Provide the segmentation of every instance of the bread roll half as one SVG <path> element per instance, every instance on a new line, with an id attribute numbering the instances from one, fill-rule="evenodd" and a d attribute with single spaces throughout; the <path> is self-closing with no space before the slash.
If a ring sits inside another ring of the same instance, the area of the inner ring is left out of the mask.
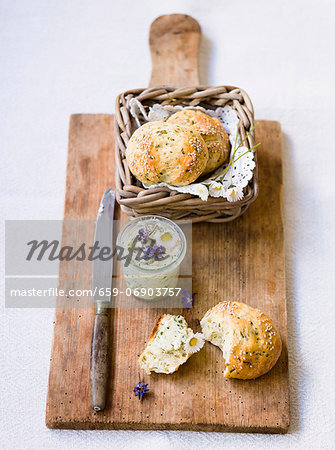
<path id="1" fill-rule="evenodd" d="M 226 365 L 224 376 L 228 378 L 251 379 L 257 378 L 269 371 L 276 363 L 281 353 L 282 345 L 279 334 L 272 319 L 260 310 L 251 307 L 241 302 L 229 301 L 225 301 L 220 303 L 208 311 L 200 322 L 205 339 L 217 346 L 222 350 Z"/>
<path id="2" fill-rule="evenodd" d="M 179 315 L 178 316 L 167 314 L 163 314 L 159 319 L 148 341 L 145 349 L 140 356 L 138 361 L 140 366 L 148 375 L 152 372 L 170 374 L 178 370 L 179 366 L 185 363 L 191 355 L 201 349 L 204 344 L 204 339 L 201 333 L 194 333 L 192 329 L 188 327 L 187 323 L 183 316 Z"/>

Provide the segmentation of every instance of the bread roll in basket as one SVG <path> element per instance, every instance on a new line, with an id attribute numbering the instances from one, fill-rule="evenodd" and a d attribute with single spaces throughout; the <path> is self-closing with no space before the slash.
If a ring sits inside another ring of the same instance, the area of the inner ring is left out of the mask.
<path id="1" fill-rule="evenodd" d="M 164 16 L 157 19 L 152 25 L 150 32 L 150 45 L 152 61 L 152 74 L 149 88 L 130 89 L 117 96 L 115 107 L 115 151 L 117 168 L 116 179 L 116 198 L 123 212 L 131 218 L 150 214 L 163 216 L 173 220 L 180 219 L 195 222 L 225 222 L 233 220 L 243 214 L 258 195 L 257 156 L 253 150 L 256 167 L 253 170 L 253 177 L 243 189 L 243 199 L 231 202 L 224 197 L 210 197 L 205 201 L 193 194 L 178 192 L 166 186 L 158 186 L 147 189 L 131 172 L 126 160 L 126 148 L 134 132 L 147 121 L 145 117 L 153 105 L 158 104 L 164 106 L 181 106 L 185 108 L 201 107 L 213 111 L 220 107 L 231 106 L 236 112 L 239 122 L 239 136 L 242 141 L 250 133 L 243 145 L 251 150 L 255 145 L 253 105 L 245 91 L 237 87 L 227 85 L 215 86 L 201 85 L 199 81 L 198 59 L 201 34 L 199 24 L 189 16 L 175 15 L 174 28 L 169 28 L 169 23 L 165 21 Z M 142 112 L 139 124 L 135 121 L 131 111 L 131 104 L 135 100 L 141 105 Z M 207 170 L 213 170 L 210 165 Z M 213 159 L 215 168 L 215 156 Z"/>
<path id="2" fill-rule="evenodd" d="M 136 217 L 150 214 L 159 215 L 174 220 L 182 219 L 197 222 L 225 222 L 233 220 L 245 212 L 258 195 L 258 184 L 257 153 L 254 151 L 254 159 L 256 166 L 253 171 L 253 176 L 244 189 L 244 195 L 242 199 L 231 203 L 225 198 L 219 198 L 209 197 L 206 202 L 192 194 L 177 192 L 166 187 L 160 186 L 148 189 L 136 178 L 132 174 L 126 160 L 126 148 L 133 134 L 138 128 L 130 112 L 129 100 L 134 98 L 140 101 L 147 113 L 153 104 L 158 103 L 165 105 L 200 106 L 214 110 L 219 106 L 230 105 L 235 110 L 239 120 L 239 130 L 240 140 L 244 139 L 254 126 L 253 108 L 250 100 L 246 93 L 241 89 L 229 86 L 210 87 L 206 86 L 189 87 L 181 88 L 164 86 L 155 88 L 129 90 L 119 95 L 116 100 L 115 131 L 116 140 L 115 151 L 117 168 L 116 175 L 116 197 L 122 211 L 130 217 Z M 247 138 L 244 143 L 247 148 L 251 148 L 256 144 L 253 131 Z"/>

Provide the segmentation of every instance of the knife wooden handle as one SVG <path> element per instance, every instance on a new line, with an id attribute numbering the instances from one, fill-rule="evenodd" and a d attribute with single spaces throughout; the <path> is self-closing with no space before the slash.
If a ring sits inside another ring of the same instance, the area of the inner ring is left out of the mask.
<path id="1" fill-rule="evenodd" d="M 90 379 L 91 401 L 92 408 L 96 411 L 101 411 L 106 407 L 107 389 L 109 374 L 109 345 L 110 323 L 108 312 L 105 314 L 96 314 L 94 317 L 91 348 L 90 367 Z"/>

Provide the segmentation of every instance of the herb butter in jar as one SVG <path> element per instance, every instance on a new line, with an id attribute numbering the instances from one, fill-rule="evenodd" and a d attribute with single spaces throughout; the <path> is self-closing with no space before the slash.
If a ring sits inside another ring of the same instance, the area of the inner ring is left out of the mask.
<path id="1" fill-rule="evenodd" d="M 132 220 L 122 229 L 117 238 L 117 247 L 123 251 L 122 262 L 124 275 L 127 286 L 135 297 L 147 300 L 157 300 L 168 295 L 171 295 L 171 291 L 176 288 L 179 276 L 180 265 L 185 256 L 186 250 L 186 239 L 184 234 L 180 227 L 170 220 L 159 216 L 144 216 L 139 218 Z"/>

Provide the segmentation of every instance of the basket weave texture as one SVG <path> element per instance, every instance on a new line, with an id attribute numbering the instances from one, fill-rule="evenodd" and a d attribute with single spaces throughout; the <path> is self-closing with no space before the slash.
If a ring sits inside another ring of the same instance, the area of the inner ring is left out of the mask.
<path id="1" fill-rule="evenodd" d="M 131 217 L 136 217 L 151 214 L 163 216 L 175 220 L 181 219 L 196 222 L 225 222 L 230 221 L 240 216 L 256 198 L 258 193 L 257 156 L 255 151 L 254 159 L 256 164 L 253 177 L 244 189 L 244 196 L 241 201 L 231 202 L 224 198 L 217 198 L 209 197 L 206 202 L 191 194 L 180 193 L 165 187 L 158 187 L 147 189 L 130 173 L 125 156 L 125 150 L 131 136 L 138 126 L 134 121 L 130 113 L 129 100 L 135 98 L 140 102 L 147 112 L 152 104 L 159 103 L 165 105 L 200 106 L 209 109 L 215 109 L 220 106 L 230 105 L 235 109 L 240 121 L 239 127 L 240 139 L 244 139 L 246 135 L 254 126 L 254 116 L 252 104 L 247 94 L 242 90 L 236 87 L 228 86 L 211 87 L 207 86 L 185 87 L 172 87 L 165 86 L 150 88 L 129 90 L 119 95 L 116 100 L 115 113 L 115 133 L 116 139 L 115 152 L 117 168 L 116 173 L 116 197 L 122 211 Z M 245 147 L 252 148 L 255 144 L 253 132 L 244 143 Z M 147 121 L 143 118 L 143 124 Z"/>

